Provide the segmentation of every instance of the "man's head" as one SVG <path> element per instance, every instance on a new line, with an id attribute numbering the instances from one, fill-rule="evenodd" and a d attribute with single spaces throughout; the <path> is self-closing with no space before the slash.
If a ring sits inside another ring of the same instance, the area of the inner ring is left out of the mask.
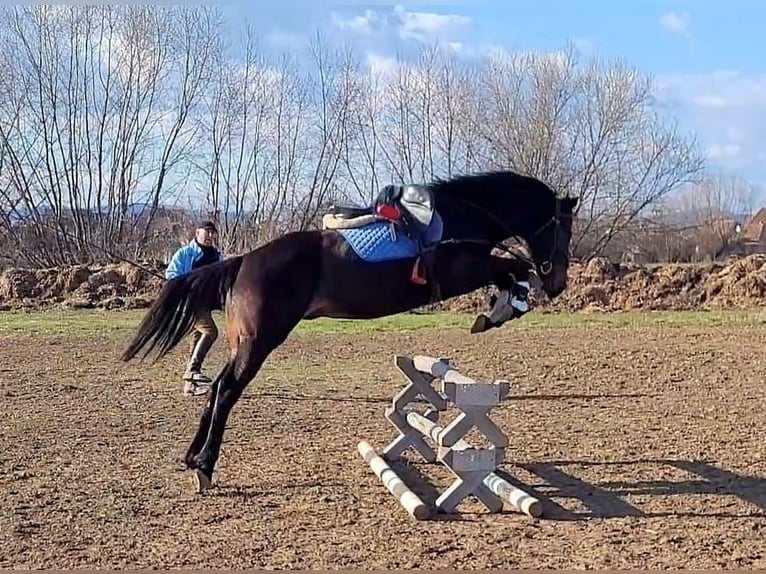
<path id="1" fill-rule="evenodd" d="M 206 220 L 198 223 L 195 233 L 195 237 L 198 243 L 207 246 L 214 246 L 218 235 L 215 225 L 212 221 Z"/>

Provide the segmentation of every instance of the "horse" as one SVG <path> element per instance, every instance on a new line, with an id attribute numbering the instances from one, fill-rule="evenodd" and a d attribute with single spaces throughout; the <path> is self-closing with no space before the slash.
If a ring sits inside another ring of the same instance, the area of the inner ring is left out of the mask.
<path id="1" fill-rule="evenodd" d="M 166 355 L 188 334 L 198 314 L 205 310 L 223 310 L 230 351 L 228 360 L 214 378 L 197 429 L 184 458 L 199 493 L 211 486 L 228 416 L 243 392 L 273 350 L 280 346 L 301 321 L 321 317 L 366 320 L 401 313 L 493 285 L 508 294 L 516 282 L 526 282 L 532 274 L 537 275 L 548 298 L 555 298 L 566 289 L 573 214 L 579 199 L 560 196 L 539 179 L 509 171 L 494 171 L 435 180 L 427 184 L 410 184 L 411 188 L 432 198 L 434 214 L 438 214 L 442 230 L 431 248 L 430 285 L 411 281 L 412 270 L 420 254 L 404 249 L 386 259 L 370 261 L 353 241 L 349 231 L 364 232 L 387 223 L 379 220 L 353 229 L 315 229 L 289 232 L 250 251 L 201 268 L 166 282 L 121 356 L 122 362 L 155 353 L 155 361 Z M 529 257 L 496 254 L 505 241 L 517 237 L 527 242 Z M 519 314 L 494 313 L 494 327 Z M 358 220 L 373 212 L 369 209 L 356 213 Z M 401 245 L 403 240 L 386 239 L 390 245 Z M 342 208 L 333 215 L 344 215 Z M 498 301 L 508 304 L 507 296 Z"/>

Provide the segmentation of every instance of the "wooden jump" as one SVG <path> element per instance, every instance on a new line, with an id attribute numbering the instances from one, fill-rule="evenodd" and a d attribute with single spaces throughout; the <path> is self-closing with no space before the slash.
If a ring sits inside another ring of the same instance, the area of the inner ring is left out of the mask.
<path id="1" fill-rule="evenodd" d="M 433 512 L 396 474 L 388 463 L 398 460 L 407 449 L 413 449 L 428 462 L 439 462 L 447 466 L 457 478 L 435 501 L 436 511 L 451 513 L 466 496 L 473 495 L 491 512 L 500 512 L 505 501 L 516 510 L 531 517 L 540 517 L 543 511 L 537 499 L 506 481 L 494 472 L 503 460 L 508 441 L 506 436 L 488 416 L 489 410 L 501 402 L 509 393 L 508 381 L 478 382 L 464 375 L 449 365 L 446 360 L 423 356 L 408 357 L 395 356 L 395 364 L 408 380 L 408 384 L 394 397 L 391 407 L 386 409 L 385 416 L 400 433 L 379 455 L 367 441 L 361 441 L 358 446 L 359 453 L 408 513 L 420 521 L 431 516 Z M 478 429 L 493 445 L 489 448 L 476 448 L 462 438 L 473 428 Z M 461 413 L 445 426 L 438 425 L 438 416 L 451 405 L 457 407 Z M 419 397 L 431 405 L 424 415 L 406 408 Z M 441 384 L 438 390 L 431 385 L 438 380 Z M 427 444 L 426 437 L 435 445 Z"/>
<path id="2" fill-rule="evenodd" d="M 524 491 L 512 485 L 493 471 L 483 478 L 484 485 L 491 490 L 494 494 L 510 503 L 516 510 L 532 517 L 537 517 L 541 515 L 542 509 L 539 501 Z M 444 429 L 435 423 L 416 412 L 410 412 L 407 416 L 408 422 L 415 428 L 436 442 Z M 456 450 L 469 450 L 474 448 L 463 439 L 459 439 L 454 446 Z"/>

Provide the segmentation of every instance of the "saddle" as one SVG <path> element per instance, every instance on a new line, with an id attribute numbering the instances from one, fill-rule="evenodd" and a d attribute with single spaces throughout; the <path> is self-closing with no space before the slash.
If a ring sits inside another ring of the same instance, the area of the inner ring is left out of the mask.
<path id="1" fill-rule="evenodd" d="M 323 216 L 323 229 L 345 229 L 362 227 L 382 220 L 392 223 L 398 230 L 417 243 L 421 251 L 429 245 L 424 236 L 434 218 L 433 196 L 431 190 L 425 185 L 409 184 L 402 186 L 388 185 L 383 188 L 371 205 L 367 206 L 339 205 L 332 205 L 329 212 Z M 430 257 L 426 265 L 427 269 L 423 269 L 423 253 L 416 260 L 411 277 L 412 281 L 418 284 L 427 284 L 425 272 L 430 270 Z"/>

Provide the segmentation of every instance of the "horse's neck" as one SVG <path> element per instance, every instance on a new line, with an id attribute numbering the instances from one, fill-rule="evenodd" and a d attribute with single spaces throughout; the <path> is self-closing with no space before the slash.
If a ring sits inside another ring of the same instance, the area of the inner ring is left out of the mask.
<path id="1" fill-rule="evenodd" d="M 451 214 L 452 226 L 445 230 L 450 236 L 485 240 L 494 243 L 499 243 L 511 237 L 521 237 L 528 241 L 536 228 L 536 223 L 540 216 L 534 203 L 522 194 L 518 197 L 510 200 L 511 204 L 500 213 L 493 209 L 491 201 L 473 201 L 469 198 L 451 201 L 449 210 Z M 532 213 L 524 213 L 531 207 L 536 211 Z M 440 210 L 439 202 L 437 197 L 436 210 Z"/>

